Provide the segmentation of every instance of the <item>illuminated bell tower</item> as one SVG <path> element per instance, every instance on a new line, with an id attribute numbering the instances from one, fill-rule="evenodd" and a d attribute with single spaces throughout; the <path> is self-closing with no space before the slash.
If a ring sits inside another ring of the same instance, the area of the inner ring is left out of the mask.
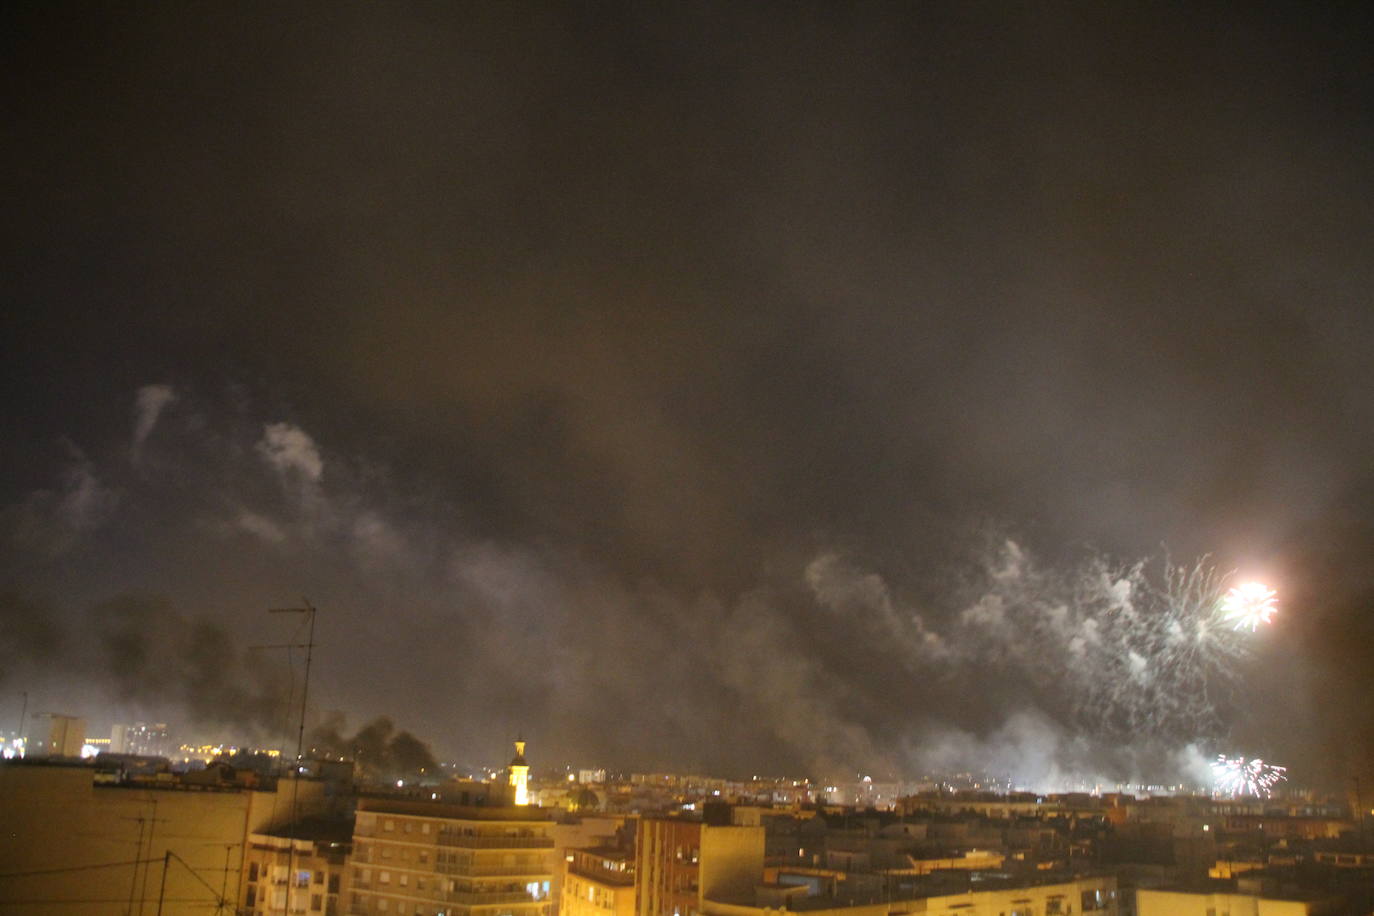
<path id="1" fill-rule="evenodd" d="M 528 787 L 528 777 L 529 767 L 524 756 L 526 742 L 522 740 L 515 740 L 516 755 L 509 764 L 509 783 L 513 791 L 514 804 L 518 806 L 525 806 L 529 804 Z"/>

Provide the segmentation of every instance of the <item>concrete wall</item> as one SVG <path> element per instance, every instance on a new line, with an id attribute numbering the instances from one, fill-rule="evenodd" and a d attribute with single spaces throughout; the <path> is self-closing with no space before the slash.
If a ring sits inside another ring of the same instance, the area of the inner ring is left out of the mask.
<path id="1" fill-rule="evenodd" d="M 0 912 L 98 914 L 156 912 L 166 851 L 176 855 L 167 869 L 163 914 L 202 914 L 213 911 L 221 891 L 232 902 L 236 898 L 249 805 L 248 793 L 240 791 L 217 792 L 95 786 L 91 768 L 23 765 L 0 766 L 0 858 L 5 873 L 48 872 L 0 879 Z"/>
<path id="2" fill-rule="evenodd" d="M 698 884 L 700 898 L 720 900 L 745 899 L 753 894 L 754 887 L 762 881 L 764 867 L 765 831 L 762 826 L 702 826 L 701 833 L 700 858 Z"/>
<path id="3" fill-rule="evenodd" d="M 0 880 L 0 912 L 98 914 L 156 912 L 166 852 L 176 854 L 168 867 L 163 914 L 212 912 L 221 892 L 232 904 L 242 893 L 244 842 L 249 832 L 269 830 L 290 822 L 292 811 L 292 782 L 282 779 L 280 792 L 252 791 L 236 787 L 182 786 L 174 781 L 147 786 L 95 784 L 93 767 L 7 763 L 0 772 L 0 872 L 49 872 Z M 330 802 L 323 783 L 301 780 L 296 807 L 302 817 L 323 812 Z"/>
<path id="4" fill-rule="evenodd" d="M 1209 916 L 1209 909 L 1212 916 L 1306 916 L 1323 912 L 1328 908 L 1315 901 L 1269 899 L 1252 895 L 1219 893 L 1215 894 L 1141 889 L 1137 893 L 1137 916 Z"/>

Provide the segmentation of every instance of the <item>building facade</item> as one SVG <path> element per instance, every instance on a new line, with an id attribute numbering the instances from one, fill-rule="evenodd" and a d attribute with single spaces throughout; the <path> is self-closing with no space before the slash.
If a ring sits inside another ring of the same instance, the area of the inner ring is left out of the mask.
<path id="1" fill-rule="evenodd" d="M 1271 896 L 1251 893 L 1140 889 L 1136 895 L 1136 909 L 1138 916 L 1317 916 L 1338 911 L 1340 903 L 1339 899 L 1300 895 L 1282 896 L 1275 894 Z"/>
<path id="2" fill-rule="evenodd" d="M 25 737 L 25 757 L 80 757 L 85 740 L 86 721 L 82 718 L 56 713 L 42 713 L 35 716 L 31 722 Z"/>
<path id="3" fill-rule="evenodd" d="M 92 916 L 161 910 L 164 916 L 213 912 L 216 907 L 233 906 L 241 889 L 248 836 L 284 826 L 295 809 L 305 816 L 321 812 L 329 803 L 321 783 L 303 780 L 297 789 L 284 779 L 285 793 L 233 785 L 188 785 L 169 777 L 107 784 L 98 781 L 95 766 L 11 761 L 0 764 L 0 864 L 0 913 L 37 912 Z"/>
<path id="4" fill-rule="evenodd" d="M 597 847 L 586 849 L 569 849 L 566 856 L 558 916 L 635 916 L 635 874 L 633 853 L 614 847 Z"/>
<path id="5" fill-rule="evenodd" d="M 637 916 L 686 916 L 696 911 L 699 887 L 699 868 L 702 824 L 696 821 L 649 817 L 641 819 L 636 836 Z"/>
<path id="6" fill-rule="evenodd" d="M 765 860 L 765 829 L 761 826 L 741 826 L 730 824 L 712 824 L 672 818 L 643 818 L 638 825 L 635 862 L 637 893 L 636 916 L 691 916 L 700 912 L 703 896 L 732 896 L 749 893 L 763 877 Z"/>
<path id="7" fill-rule="evenodd" d="M 347 914 L 402 914 L 406 916 L 549 916 L 553 839 L 548 835 L 552 823 L 542 811 L 527 807 L 482 807 L 383 799 L 359 799 L 354 831 L 352 862 L 346 884 Z"/>
<path id="8" fill-rule="evenodd" d="M 239 913 L 245 916 L 267 916 L 284 913 L 312 916 L 336 916 L 341 912 L 339 902 L 351 844 L 351 824 L 347 821 L 327 821 L 312 819 L 281 829 L 250 834 L 245 851 Z"/>

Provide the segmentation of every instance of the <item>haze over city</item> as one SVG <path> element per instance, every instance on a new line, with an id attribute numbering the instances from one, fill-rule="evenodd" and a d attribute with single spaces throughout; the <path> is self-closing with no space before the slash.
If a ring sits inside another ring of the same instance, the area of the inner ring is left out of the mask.
<path id="1" fill-rule="evenodd" d="M 1278 760 L 1295 783 L 1340 793 L 1374 761 L 1374 439 L 1370 30 L 1354 8 L 1238 10 L 1077 5 L 795 8 L 372 4 L 265 7 L 24 7 L 6 16 L 3 437 L 0 441 L 0 732 L 38 711 L 79 713 L 93 724 L 166 720 L 187 735 L 291 749 L 303 670 L 300 650 L 251 648 L 300 642 L 297 620 L 266 613 L 307 600 L 319 609 L 307 719 L 350 732 L 383 715 L 447 760 L 502 764 L 522 734 L 539 749 L 539 766 L 892 779 L 975 768 L 1033 789 L 1201 778 L 1217 753 Z M 1252 632 L 1231 628 L 1186 661 L 1161 634 L 1212 614 L 1224 589 L 1256 580 L 1276 590 L 1278 612 Z M 1217 577 L 1206 602 L 1171 605 L 1169 571 Z"/>

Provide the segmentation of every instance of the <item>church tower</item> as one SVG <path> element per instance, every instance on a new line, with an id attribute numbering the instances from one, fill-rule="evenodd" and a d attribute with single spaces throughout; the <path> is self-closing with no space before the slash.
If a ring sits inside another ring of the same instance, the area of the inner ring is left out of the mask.
<path id="1" fill-rule="evenodd" d="M 529 804 L 528 785 L 528 777 L 529 767 L 524 756 L 526 742 L 522 740 L 515 740 L 516 755 L 509 764 L 509 783 L 513 792 L 514 804 L 518 806 L 525 806 Z"/>

